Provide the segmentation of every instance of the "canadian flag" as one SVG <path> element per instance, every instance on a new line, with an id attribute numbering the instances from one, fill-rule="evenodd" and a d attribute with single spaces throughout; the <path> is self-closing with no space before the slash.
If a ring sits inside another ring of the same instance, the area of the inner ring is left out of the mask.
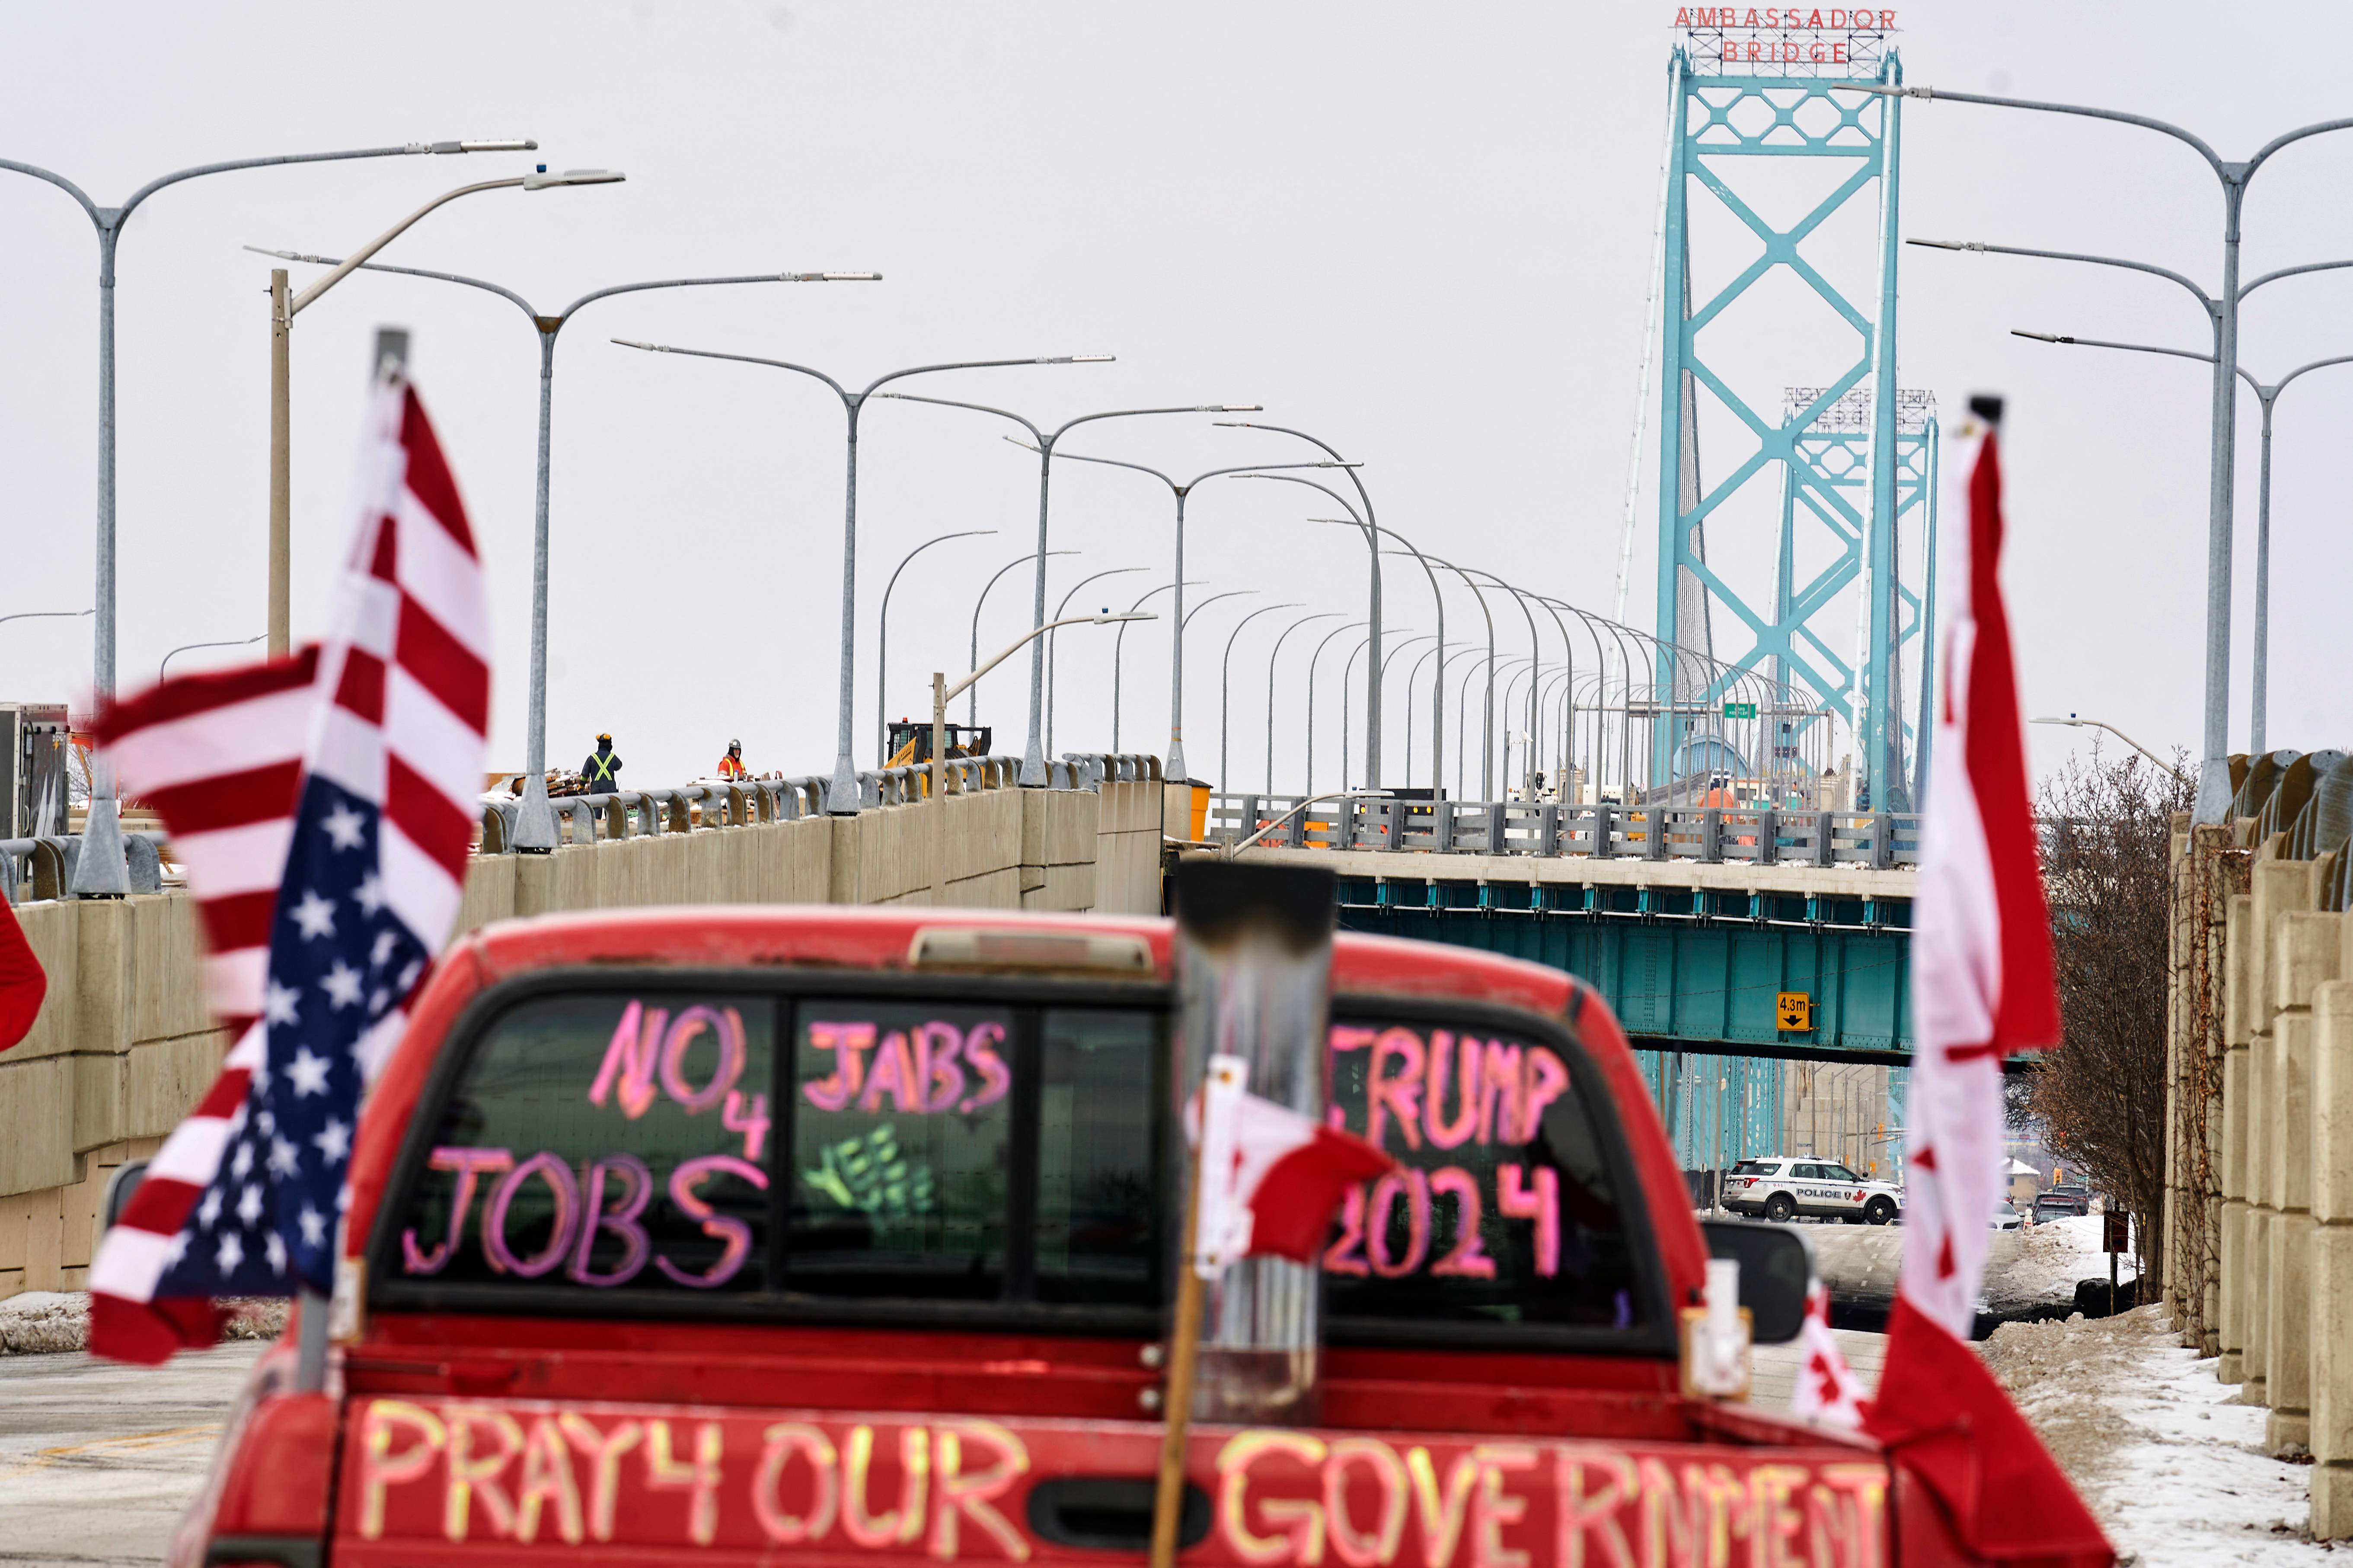
<path id="1" fill-rule="evenodd" d="M 1805 1320 L 1799 1336 L 1800 1366 L 1792 1390 L 1791 1409 L 1796 1415 L 1849 1430 L 1860 1425 L 1862 1387 L 1827 1323 L 1828 1289 L 1817 1281 L 1810 1292 Z"/>
<path id="2" fill-rule="evenodd" d="M 1994 398 L 1972 400 L 1984 430 L 1968 484 L 1967 559 L 1945 574 L 1948 607 L 1911 947 L 1915 1043 L 1906 1104 L 1907 1197 L 1904 1257 L 1880 1384 L 1862 1423 L 1941 1501 L 1962 1543 L 1981 1560 L 2105 1568 L 2115 1554 L 2087 1509 L 1968 1343 L 2006 1163 L 2000 1065 L 2006 1056 L 2058 1045 L 2061 1029 L 2010 645 L 1998 574 L 2003 528 Z"/>
<path id="3" fill-rule="evenodd" d="M 1395 1162 L 1366 1142 L 1247 1091 L 1248 1063 L 1238 1056 L 1212 1055 L 1200 1093 L 1187 1109 L 1187 1134 L 1198 1155 L 1198 1181 L 1192 1266 L 1202 1279 L 1212 1279 L 1245 1256 L 1276 1256 L 1304 1264 L 1314 1261 L 1326 1240 L 1333 1215 L 1350 1186 L 1395 1170 Z"/>

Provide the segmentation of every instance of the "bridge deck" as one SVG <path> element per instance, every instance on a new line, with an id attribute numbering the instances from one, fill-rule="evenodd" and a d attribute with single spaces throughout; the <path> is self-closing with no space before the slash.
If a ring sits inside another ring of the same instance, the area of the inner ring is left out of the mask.
<path id="1" fill-rule="evenodd" d="M 1541 857 L 1252 848 L 1242 858 L 1321 867 L 1337 875 L 1342 927 L 1503 952 L 1577 974 L 1601 994 L 1639 1047 L 1655 1049 L 1843 1061 L 1904 1062 L 1909 1058 L 1908 942 L 1915 876 L 1907 870 Z M 1794 992 L 1810 1003 L 1811 1027 L 1783 1029 L 1778 1003 Z"/>

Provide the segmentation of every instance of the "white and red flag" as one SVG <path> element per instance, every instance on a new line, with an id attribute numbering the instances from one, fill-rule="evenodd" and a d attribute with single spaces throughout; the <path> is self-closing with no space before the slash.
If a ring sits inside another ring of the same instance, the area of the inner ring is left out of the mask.
<path id="1" fill-rule="evenodd" d="M 2114 1554 L 2095 1521 L 1968 1343 L 2007 1161 L 2001 1077 L 2004 1058 L 2056 1046 L 2062 1035 L 2009 628 L 1998 574 L 2003 531 L 1995 399 L 1973 403 L 1985 426 L 1968 484 L 1966 558 L 1944 574 L 1946 631 L 1911 946 L 1914 1048 L 1906 1100 L 1906 1195 L 1904 1258 L 1880 1384 L 1862 1422 L 1944 1505 L 1962 1542 L 1980 1560 L 2105 1568 Z"/>
<path id="2" fill-rule="evenodd" d="M 1192 1265 L 1200 1278 L 1213 1279 L 1244 1256 L 1276 1256 L 1304 1264 L 1314 1262 L 1327 1240 L 1332 1219 L 1350 1186 L 1395 1170 L 1395 1161 L 1365 1141 L 1247 1091 L 1248 1063 L 1236 1056 L 1212 1055 L 1200 1093 L 1187 1110 L 1187 1133 L 1198 1151 L 1199 1175 Z"/>
<path id="3" fill-rule="evenodd" d="M 237 1034 L 219 1079 L 164 1144 L 92 1262 L 91 1350 L 148 1363 L 217 1337 L 216 1298 L 329 1290 L 359 1100 L 459 910 L 487 724 L 489 678 L 486 596 L 470 526 L 422 406 L 406 384 L 387 379 L 372 398 L 363 443 L 358 517 L 326 646 L 279 664 L 169 683 L 119 706 L 100 729 L 125 782 L 162 814 L 205 921 L 211 1005 Z"/>
<path id="4" fill-rule="evenodd" d="M 1828 1289 L 1818 1280 L 1810 1290 L 1805 1318 L 1799 1339 L 1799 1366 L 1792 1389 L 1791 1410 L 1798 1416 L 1848 1429 L 1860 1426 L 1862 1388 L 1827 1323 Z"/>

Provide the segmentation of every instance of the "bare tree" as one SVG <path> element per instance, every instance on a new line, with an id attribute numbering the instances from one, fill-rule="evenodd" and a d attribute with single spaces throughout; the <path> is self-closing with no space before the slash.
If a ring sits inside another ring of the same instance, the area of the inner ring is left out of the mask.
<path id="1" fill-rule="evenodd" d="M 2164 1208 L 2168 975 L 2171 889 L 2170 819 L 2193 803 L 2189 784 L 2135 753 L 2111 758 L 2095 746 L 2087 761 L 2073 761 L 2040 788 L 2038 811 L 2064 1043 L 2029 1065 L 2010 1099 L 2013 1117 L 2041 1123 L 2046 1146 L 2070 1164 L 2080 1166 L 2108 1200 L 2134 1216 L 2143 1278 L 2148 1278 L 2151 1241 Z"/>

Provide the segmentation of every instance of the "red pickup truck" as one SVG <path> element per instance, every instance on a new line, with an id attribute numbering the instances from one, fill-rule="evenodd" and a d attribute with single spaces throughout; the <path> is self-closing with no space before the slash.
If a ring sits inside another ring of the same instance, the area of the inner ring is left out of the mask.
<path id="1" fill-rule="evenodd" d="M 291 1337 L 260 1361 L 171 1554 L 174 1564 L 811 1563 L 930 1560 L 1075 1563 L 1134 1560 L 1148 1540 L 1183 1152 L 1171 1056 L 1168 921 L 951 911 L 775 908 L 623 911 L 500 924 L 449 951 L 365 1108 L 353 1154 L 344 1325 L 320 1393 L 296 1390 Z M 1480 952 L 1342 933 L 1332 952 L 1330 1118 L 1396 1155 L 1401 1168 L 1351 1197 L 1324 1255 L 1320 1415 L 1313 1427 L 1194 1426 L 1181 1533 L 1185 1560 L 1219 1568 L 1926 1568 L 1966 1561 L 1936 1504 L 1868 1441 L 1680 1391 L 1677 1313 L 1700 1297 L 1708 1248 L 1622 1033 L 1593 993 L 1563 973 Z"/>

